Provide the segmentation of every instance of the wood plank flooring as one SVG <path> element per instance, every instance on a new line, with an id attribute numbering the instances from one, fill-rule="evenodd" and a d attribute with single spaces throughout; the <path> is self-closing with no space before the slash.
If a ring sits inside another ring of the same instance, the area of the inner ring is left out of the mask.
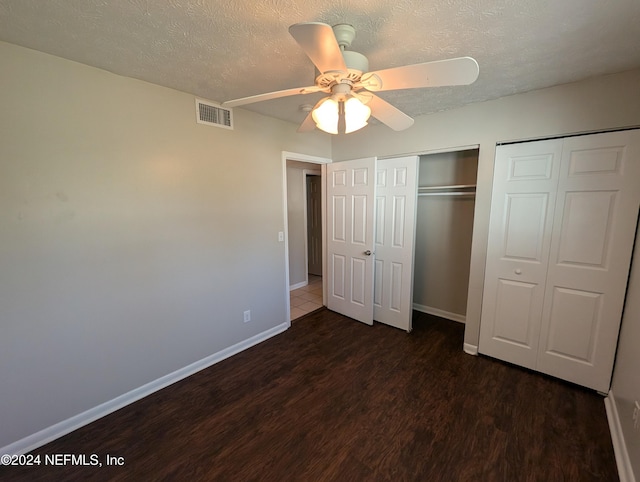
<path id="1" fill-rule="evenodd" d="M 380 324 L 369 327 L 323 309 L 296 321 L 286 332 L 40 448 L 33 454 L 97 454 L 103 464 L 107 454 L 124 457 L 124 466 L 80 467 L 76 466 L 0 467 L 0 479 L 16 481 L 134 480 L 293 481 L 580 481 L 617 481 L 618 476 L 602 398 L 594 392 L 494 360 L 463 354 L 463 325 L 416 312 L 413 332 L 409 334 Z"/>

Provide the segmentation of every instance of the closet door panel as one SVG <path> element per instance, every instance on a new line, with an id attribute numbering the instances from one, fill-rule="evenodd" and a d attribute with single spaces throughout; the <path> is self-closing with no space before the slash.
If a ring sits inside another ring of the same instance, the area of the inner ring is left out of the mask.
<path id="1" fill-rule="evenodd" d="M 553 228 L 554 236 L 551 248 L 542 321 L 538 366 L 540 371 L 604 392 L 608 391 L 610 382 L 623 306 L 640 202 L 640 131 L 626 131 L 565 139 Z"/>
<path id="2" fill-rule="evenodd" d="M 383 306 L 383 288 L 384 270 L 385 266 L 383 261 L 377 258 L 374 263 L 374 297 L 373 301 L 375 310 Z"/>
<path id="3" fill-rule="evenodd" d="M 390 285 L 391 283 L 390 290 L 389 309 L 395 312 L 401 312 L 403 307 L 404 301 L 403 297 L 407 288 L 404 282 L 405 277 L 403 272 L 405 267 L 405 263 L 392 262 L 390 268 L 391 268 Z"/>
<path id="4" fill-rule="evenodd" d="M 500 257 L 504 260 L 511 260 L 517 262 L 527 262 L 539 264 L 545 263 L 542 259 L 542 252 L 545 244 L 548 204 L 549 193 L 518 193 L 514 194 L 507 194 L 505 200 L 505 219 L 503 220 L 504 238 L 502 243 L 503 249 Z"/>
<path id="5" fill-rule="evenodd" d="M 411 326 L 413 295 L 413 274 L 416 202 L 417 194 L 417 176 L 418 156 L 378 160 L 376 176 L 376 207 L 375 264 L 376 268 L 374 292 L 374 320 L 409 331 Z"/>
<path id="6" fill-rule="evenodd" d="M 550 318 L 549 331 L 545 347 L 547 353 L 580 363 L 593 364 L 596 330 L 601 318 L 603 297 L 602 293 L 556 287 L 553 291 L 550 303 Z"/>
<path id="7" fill-rule="evenodd" d="M 376 158 L 365 158 L 351 161 L 346 161 L 327 165 L 327 226 L 328 290 L 327 305 L 330 309 L 367 324 L 373 324 L 373 252 L 375 230 L 374 205 L 375 184 L 374 179 Z"/>
<path id="8" fill-rule="evenodd" d="M 611 231 L 618 191 L 593 191 L 589 192 L 566 192 L 565 201 L 558 251 L 557 264 L 565 266 L 578 266 L 607 269 L 607 259 L 610 251 Z"/>
<path id="9" fill-rule="evenodd" d="M 532 328 L 535 324 L 535 319 L 540 315 L 535 308 L 539 305 L 540 289 L 537 284 L 500 279 L 496 290 L 495 309 L 496 313 L 493 334 L 494 338 L 507 343 L 517 345 L 530 350 L 534 341 L 532 337 Z"/>
<path id="10" fill-rule="evenodd" d="M 540 323 L 544 301 L 544 285 L 548 263 L 555 199 L 562 148 L 561 139 L 497 147 L 496 152 L 489 236 L 482 309 L 479 352 L 530 368 L 535 368 L 538 351 Z"/>

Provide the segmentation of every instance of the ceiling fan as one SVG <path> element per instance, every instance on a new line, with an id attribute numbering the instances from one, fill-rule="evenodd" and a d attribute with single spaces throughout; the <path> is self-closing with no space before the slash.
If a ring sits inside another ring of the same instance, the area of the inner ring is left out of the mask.
<path id="1" fill-rule="evenodd" d="M 470 56 L 422 63 L 369 72 L 367 58 L 358 52 L 347 50 L 355 37 L 355 30 L 351 25 L 339 24 L 332 27 L 319 22 L 296 23 L 288 28 L 290 33 L 319 71 L 313 86 L 295 88 L 250 96 L 224 102 L 223 106 L 232 107 L 289 96 L 321 92 L 331 94 L 317 102 L 300 126 L 298 132 L 312 131 L 316 127 L 331 134 L 349 133 L 364 127 L 371 115 L 394 130 L 399 131 L 409 128 L 414 122 L 412 118 L 378 96 L 374 92 L 416 88 L 471 84 L 477 79 L 479 71 L 477 62 Z"/>

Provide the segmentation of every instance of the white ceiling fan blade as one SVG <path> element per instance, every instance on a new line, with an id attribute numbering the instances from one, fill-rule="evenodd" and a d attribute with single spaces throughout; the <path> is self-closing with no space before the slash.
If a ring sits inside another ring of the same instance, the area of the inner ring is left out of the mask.
<path id="1" fill-rule="evenodd" d="M 362 86 L 371 91 L 386 91 L 391 90 L 471 84 L 477 79 L 479 72 L 478 63 L 472 57 L 462 57 L 452 59 L 415 64 L 371 72 L 365 75 L 361 81 Z M 367 79 L 371 77 L 372 82 L 367 85 Z"/>
<path id="2" fill-rule="evenodd" d="M 313 110 L 321 104 L 326 98 L 323 98 L 317 102 L 314 106 L 308 113 L 308 114 L 297 130 L 300 133 L 313 131 L 316 127 L 316 123 L 312 116 Z"/>
<path id="3" fill-rule="evenodd" d="M 300 133 L 313 131 L 316 127 L 316 124 L 312 116 L 312 112 L 310 111 L 306 117 L 297 130 Z"/>
<path id="4" fill-rule="evenodd" d="M 366 105 L 371 109 L 371 115 L 373 116 L 394 130 L 398 131 L 406 129 L 412 126 L 415 121 L 410 117 L 395 107 L 379 97 L 370 93 L 371 98 Z"/>
<path id="5" fill-rule="evenodd" d="M 289 32 L 322 74 L 331 71 L 337 71 L 348 72 L 339 46 L 335 37 L 332 27 L 326 24 L 318 22 L 308 22 L 295 24 L 289 27 Z"/>
<path id="6" fill-rule="evenodd" d="M 229 107 L 235 107 L 252 103 L 275 99 L 277 98 L 295 95 L 312 93 L 326 90 L 316 86 L 310 86 L 308 87 L 295 88 L 255 95 L 228 101 L 222 103 L 222 106 Z"/>

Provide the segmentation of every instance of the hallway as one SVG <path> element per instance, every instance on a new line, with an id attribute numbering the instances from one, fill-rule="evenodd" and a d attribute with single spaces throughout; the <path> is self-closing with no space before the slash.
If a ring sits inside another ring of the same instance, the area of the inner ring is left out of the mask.
<path id="1" fill-rule="evenodd" d="M 316 310 L 322 307 L 322 276 L 310 275 L 308 285 L 292 291 L 290 291 L 290 305 L 291 321 Z"/>

